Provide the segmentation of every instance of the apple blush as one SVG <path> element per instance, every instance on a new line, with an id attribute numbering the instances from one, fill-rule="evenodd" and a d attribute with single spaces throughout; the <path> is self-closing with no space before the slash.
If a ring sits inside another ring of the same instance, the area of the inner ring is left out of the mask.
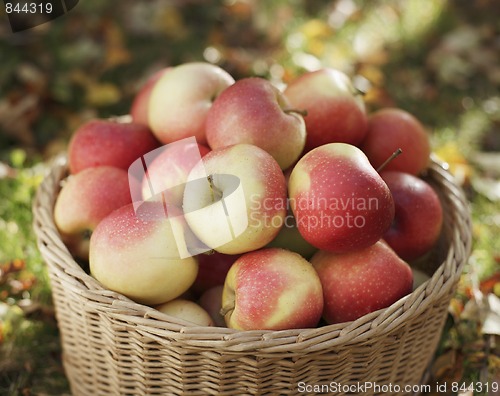
<path id="1" fill-rule="evenodd" d="M 407 173 L 394 171 L 383 171 L 381 176 L 388 186 L 395 202 L 395 216 L 390 228 L 384 235 L 384 239 L 399 256 L 407 261 L 418 259 L 430 251 L 437 241 L 441 232 L 443 220 L 443 211 L 438 195 L 429 184 L 422 179 Z"/>
<path id="2" fill-rule="evenodd" d="M 189 62 L 171 68 L 158 79 L 152 88 L 149 99 L 147 117 L 149 126 L 159 141 L 165 144 L 189 137 L 194 136 L 199 144 L 206 144 L 206 138 L 205 127 L 207 114 L 215 98 L 225 89 L 234 83 L 233 77 L 223 69 L 213 64 L 202 62 Z"/>
<path id="3" fill-rule="evenodd" d="M 123 122 L 122 119 L 95 119 L 87 122 L 75 131 L 70 141 L 68 149 L 68 164 L 71 173 L 75 174 L 86 168 L 105 165 L 112 166 L 127 170 L 132 163 L 138 158 L 159 146 L 159 144 L 147 126 L 132 122 Z"/>
<path id="4" fill-rule="evenodd" d="M 279 330 L 315 327 L 319 322 L 323 308 L 323 297 L 321 284 L 318 275 L 310 263 L 298 254 L 284 249 L 276 248 L 266 248 L 243 254 L 231 267 L 226 278 L 222 299 L 222 313 L 229 328 L 244 330 Z"/>
<path id="5" fill-rule="evenodd" d="M 336 252 L 345 252 L 363 249 L 377 242 L 389 228 L 394 217 L 394 202 L 388 187 L 360 149 L 352 145 L 341 143 L 331 143 L 316 148 L 305 154 L 293 168 L 288 185 L 290 203 L 299 231 L 306 241 L 319 249 Z"/>
<path id="6" fill-rule="evenodd" d="M 213 149 L 240 143 L 253 144 L 263 149 L 273 156 L 283 170 L 297 161 L 304 147 L 306 136 L 306 129 L 303 116 L 292 110 L 291 105 L 284 95 L 271 82 L 262 78 L 253 77 L 240 80 L 223 91 L 215 100 L 207 115 L 206 132 L 209 146 Z"/>
<path id="7" fill-rule="evenodd" d="M 368 123 L 368 130 L 365 138 L 360 146 L 374 168 L 378 168 L 398 148 L 402 150 L 402 154 L 395 158 L 383 168 L 386 170 L 399 171 L 416 175 L 420 174 L 428 165 L 431 151 L 429 137 L 423 126 L 418 119 L 408 112 L 398 108 L 384 108 L 373 113 L 369 116 Z"/>
<path id="8" fill-rule="evenodd" d="M 413 274 L 410 266 L 404 261 L 384 242 L 378 242 L 367 248 L 340 254 L 324 251 L 320 251 L 312 257 L 311 262 L 318 274 L 322 284 L 324 299 L 324 308 L 323 317 L 327 323 L 331 324 L 352 321 L 372 312 L 389 306 L 411 292 L 413 288 Z"/>
<path id="9" fill-rule="evenodd" d="M 173 213 L 165 213 L 165 208 L 161 202 L 144 202 L 139 208 L 141 214 L 137 214 L 132 203 L 114 211 L 101 221 L 92 234 L 90 241 L 89 263 L 91 274 L 107 289 L 118 292 L 137 302 L 149 305 L 157 305 L 178 297 L 189 289 L 196 279 L 198 268 L 197 260 L 188 251 L 191 244 L 189 230 L 181 214 L 177 212 Z"/>
<path id="10" fill-rule="evenodd" d="M 357 92 L 348 76 L 344 73 L 338 70 L 330 68 L 325 68 L 305 73 L 290 82 L 284 91 L 285 96 L 294 108 L 306 110 L 305 122 L 307 133 L 304 153 L 325 144 L 337 142 L 359 145 L 363 140 L 367 131 L 367 116 L 362 96 Z"/>
<path id="11" fill-rule="evenodd" d="M 126 170 L 109 166 L 98 166 L 85 169 L 67 178 L 57 198 L 54 209 L 54 221 L 63 239 L 73 254 L 82 259 L 88 260 L 88 237 L 101 221 L 109 214 L 115 210 L 131 202 L 131 196 L 129 188 L 129 179 Z"/>

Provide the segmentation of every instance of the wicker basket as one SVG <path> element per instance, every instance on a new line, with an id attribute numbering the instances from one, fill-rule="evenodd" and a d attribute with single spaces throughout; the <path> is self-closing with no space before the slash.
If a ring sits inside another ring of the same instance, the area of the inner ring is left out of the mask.
<path id="1" fill-rule="evenodd" d="M 389 386 L 399 394 L 413 394 L 414 390 L 404 386 L 419 384 L 434 354 L 447 313 L 447 309 L 470 249 L 471 229 L 468 205 L 462 193 L 444 167 L 433 160 L 427 172 L 427 178 L 441 195 L 445 213 L 444 229 L 439 244 L 423 267 L 432 277 L 412 293 L 389 307 L 348 323 L 303 330 L 271 331 L 237 331 L 224 328 L 194 327 L 105 289 L 78 265 L 61 240 L 53 220 L 53 208 L 62 180 L 67 174 L 66 162 L 56 161 L 40 187 L 34 203 L 34 225 L 41 253 L 48 265 L 57 317 L 62 339 L 64 366 L 74 395 L 284 395 L 313 393 L 342 394 L 346 386 L 371 384 L 375 389 L 359 389 L 359 394 L 391 393 Z"/>

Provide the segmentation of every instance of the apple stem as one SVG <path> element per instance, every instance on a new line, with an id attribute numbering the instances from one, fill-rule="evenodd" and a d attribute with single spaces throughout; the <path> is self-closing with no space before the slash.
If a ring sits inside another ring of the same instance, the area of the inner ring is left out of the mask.
<path id="1" fill-rule="evenodd" d="M 367 94 L 366 91 L 363 90 L 357 87 L 355 87 L 354 90 L 354 96 L 359 95 L 363 97 Z"/>
<path id="2" fill-rule="evenodd" d="M 234 305 L 230 305 L 228 306 L 222 307 L 220 311 L 219 312 L 221 316 L 224 316 L 229 312 L 233 310 L 234 310 Z"/>
<path id="3" fill-rule="evenodd" d="M 218 189 L 214 184 L 213 179 L 213 175 L 208 175 L 207 177 L 208 183 L 209 181 L 211 196 L 212 202 L 215 202 L 221 199 L 223 195 L 221 190 Z"/>
<path id="4" fill-rule="evenodd" d="M 378 174 L 379 173 L 394 159 L 402 153 L 402 149 L 400 148 L 397 149 L 397 150 L 393 152 L 391 156 L 384 161 L 377 169 Z"/>
<path id="5" fill-rule="evenodd" d="M 284 112 L 287 114 L 295 113 L 301 115 L 305 117 L 308 113 L 306 109 L 284 109 Z"/>

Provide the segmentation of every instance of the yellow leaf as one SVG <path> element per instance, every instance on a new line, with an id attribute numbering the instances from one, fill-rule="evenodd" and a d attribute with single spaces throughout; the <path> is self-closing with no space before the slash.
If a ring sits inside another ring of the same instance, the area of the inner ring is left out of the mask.
<path id="1" fill-rule="evenodd" d="M 130 62 L 131 55 L 126 48 L 124 42 L 123 33 L 119 26 L 114 23 L 109 23 L 105 31 L 106 49 L 105 68 L 112 68 L 121 64 Z"/>
<path id="2" fill-rule="evenodd" d="M 172 6 L 167 6 L 160 10 L 160 11 L 156 16 L 153 22 L 156 27 L 165 34 L 170 37 L 183 38 L 188 34 L 182 14 L 180 13 L 178 9 Z"/>
<path id="3" fill-rule="evenodd" d="M 455 176 L 456 180 L 459 184 L 464 184 L 469 181 L 473 171 L 473 168 L 469 164 L 467 160 L 461 151 L 456 141 L 450 141 L 435 149 L 435 153 L 439 159 L 449 164 L 449 171 Z"/>
<path id="4" fill-rule="evenodd" d="M 301 26 L 300 31 L 308 40 L 323 37 L 321 38 L 330 37 L 333 33 L 332 28 L 328 26 L 328 24 L 321 20 L 316 19 L 309 20 Z"/>
<path id="5" fill-rule="evenodd" d="M 104 106 L 116 103 L 120 100 L 121 96 L 120 92 L 116 86 L 110 83 L 94 83 L 87 86 L 86 99 L 87 103 L 91 106 Z"/>

